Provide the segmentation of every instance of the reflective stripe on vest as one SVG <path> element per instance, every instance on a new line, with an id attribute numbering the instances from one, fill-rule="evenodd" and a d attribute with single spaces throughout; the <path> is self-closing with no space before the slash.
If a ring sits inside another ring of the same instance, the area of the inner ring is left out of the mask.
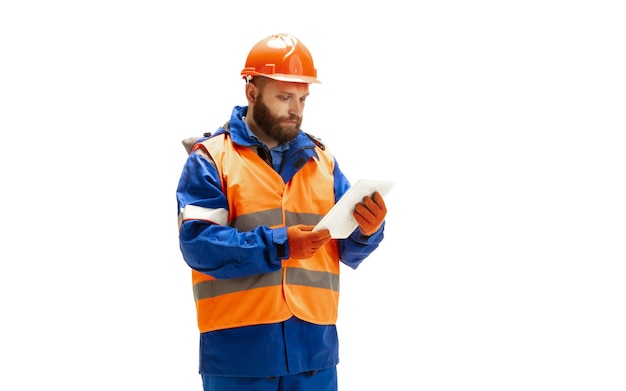
<path id="1" fill-rule="evenodd" d="M 291 259 L 282 261 L 282 268 L 275 272 L 230 279 L 216 279 L 209 275 L 192 270 L 192 281 L 200 332 L 251 325 L 280 322 L 294 316 L 314 324 L 332 324 L 336 323 L 339 292 L 339 261 L 337 240 L 331 240 L 307 260 Z M 210 158 L 218 169 L 222 184 L 222 190 L 228 201 L 228 217 L 224 218 L 224 209 L 191 208 L 185 207 L 184 220 L 188 216 L 237 228 L 239 232 L 249 231 L 262 224 L 273 228 L 300 224 L 314 225 L 334 206 L 334 188 L 333 178 L 334 160 L 330 154 L 316 147 L 318 159 L 311 158 L 286 185 L 280 176 L 251 149 L 231 143 L 228 134 L 223 134 L 209 139 L 198 145 Z"/>
<path id="2" fill-rule="evenodd" d="M 197 283 L 193 285 L 193 290 L 195 301 L 241 291 L 271 286 L 278 286 L 282 285 L 283 272 L 280 270 L 275 272 L 231 279 L 218 279 L 203 281 Z M 286 283 L 289 284 L 328 289 L 339 292 L 339 276 L 331 273 L 295 268 L 286 268 Z"/>

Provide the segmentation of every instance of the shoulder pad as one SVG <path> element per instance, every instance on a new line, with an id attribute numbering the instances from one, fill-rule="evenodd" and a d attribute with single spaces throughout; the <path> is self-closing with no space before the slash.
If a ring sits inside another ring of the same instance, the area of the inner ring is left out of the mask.
<path id="1" fill-rule="evenodd" d="M 325 146 L 321 141 L 321 139 L 311 134 L 305 132 L 305 133 L 312 142 L 316 144 L 320 149 L 325 150 Z"/>
<path id="2" fill-rule="evenodd" d="M 210 132 L 205 132 L 203 135 L 204 138 L 210 138 L 214 136 L 218 135 L 222 133 L 229 133 L 230 131 L 230 121 L 228 121 L 214 133 Z"/>
<path id="3" fill-rule="evenodd" d="M 195 144 L 201 140 L 203 140 L 207 136 L 203 137 L 193 136 L 182 140 L 182 143 L 187 153 L 187 154 L 191 154 L 192 151 Z"/>
<path id="4" fill-rule="evenodd" d="M 220 128 L 214 133 L 210 132 L 204 132 L 202 136 L 194 136 L 186 138 L 182 142 L 184 147 L 188 154 L 192 152 L 194 145 L 205 140 L 223 133 L 229 133 L 230 129 L 230 125 L 228 121 Z"/>

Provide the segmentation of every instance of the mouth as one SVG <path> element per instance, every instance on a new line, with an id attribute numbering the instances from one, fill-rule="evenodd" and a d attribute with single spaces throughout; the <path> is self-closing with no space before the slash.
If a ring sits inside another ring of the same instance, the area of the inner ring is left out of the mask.
<path id="1" fill-rule="evenodd" d="M 283 125 L 284 124 L 287 126 L 292 126 L 294 127 L 298 125 L 299 121 L 297 120 L 289 119 L 291 120 L 287 120 L 283 121 Z"/>

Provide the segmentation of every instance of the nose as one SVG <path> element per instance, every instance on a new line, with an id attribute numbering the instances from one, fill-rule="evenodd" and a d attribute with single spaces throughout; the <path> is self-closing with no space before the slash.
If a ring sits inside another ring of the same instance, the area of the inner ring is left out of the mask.
<path id="1" fill-rule="evenodd" d="M 304 102 L 301 101 L 297 99 L 293 99 L 289 106 L 289 113 L 290 115 L 294 115 L 299 117 L 302 115 L 304 107 Z"/>

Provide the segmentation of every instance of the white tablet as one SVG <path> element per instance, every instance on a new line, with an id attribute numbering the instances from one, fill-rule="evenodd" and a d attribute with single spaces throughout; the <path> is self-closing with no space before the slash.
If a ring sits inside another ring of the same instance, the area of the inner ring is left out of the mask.
<path id="1" fill-rule="evenodd" d="M 360 179 L 352 186 L 314 228 L 313 231 L 324 229 L 329 229 L 332 239 L 343 239 L 348 237 L 358 225 L 352 214 L 357 203 L 361 202 L 365 196 L 370 196 L 377 191 L 384 197 L 395 184 L 395 181 L 385 180 Z"/>

